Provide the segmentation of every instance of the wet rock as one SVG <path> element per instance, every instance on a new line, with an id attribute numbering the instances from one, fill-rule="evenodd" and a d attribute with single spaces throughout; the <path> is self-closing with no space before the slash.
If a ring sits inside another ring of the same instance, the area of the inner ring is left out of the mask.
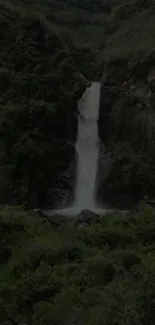
<path id="1" fill-rule="evenodd" d="M 56 215 L 52 215 L 49 220 L 51 224 L 55 225 L 56 226 L 61 226 L 67 223 L 67 220 L 63 215 L 59 214 L 54 214 Z"/>
<path id="2" fill-rule="evenodd" d="M 60 203 L 62 207 L 64 207 L 70 204 L 72 200 L 72 197 L 71 192 L 67 191 L 64 189 L 57 189 L 56 192 L 56 201 L 55 201 L 59 207 Z"/>
<path id="3" fill-rule="evenodd" d="M 76 220 L 76 224 L 90 224 L 94 222 L 100 222 L 101 217 L 100 216 L 100 215 L 90 210 L 89 210 L 85 209 L 87 210 L 82 210 L 79 215 L 78 215 Z"/>
<path id="4" fill-rule="evenodd" d="M 67 145 L 60 150 L 57 154 L 58 155 L 62 165 L 60 169 L 60 173 L 59 175 L 55 175 L 55 179 L 51 182 L 52 186 L 47 190 L 45 197 L 44 208 L 47 209 L 51 209 L 49 208 L 55 209 L 58 207 L 62 208 L 71 205 L 73 200 L 74 191 L 76 179 L 76 151 L 75 147 L 73 143 L 68 143 Z"/>
<path id="5" fill-rule="evenodd" d="M 61 206 L 61 208 L 65 207 L 71 204 L 73 197 L 72 192 L 67 183 L 66 184 L 66 188 L 62 188 L 56 187 L 58 188 L 50 188 L 47 196 L 46 197 L 46 202 L 44 206 L 45 209 L 55 209 L 60 206 Z M 61 183 L 60 185 L 62 185 Z M 64 184 L 63 185 L 64 187 Z"/>
<path id="6" fill-rule="evenodd" d="M 110 172 L 112 164 L 112 158 L 110 154 L 111 153 L 106 152 L 105 148 L 101 143 L 100 145 L 100 150 L 98 163 L 97 180 L 97 188 L 99 188 L 101 184 L 108 176 Z"/>
<path id="7" fill-rule="evenodd" d="M 51 209 L 51 211 L 49 210 L 45 211 L 42 211 L 42 217 L 46 218 L 50 224 L 52 224 L 54 226 L 60 226 L 58 227 L 62 226 L 61 227 L 68 223 L 68 222 L 67 218 L 59 213 L 54 212 L 56 213 L 54 213 Z"/>
<path id="8" fill-rule="evenodd" d="M 71 161 L 69 166 L 67 170 L 62 174 L 60 178 L 60 182 L 63 186 L 64 189 L 69 189 L 72 194 L 74 193 L 75 186 L 76 182 L 76 178 L 77 162 L 77 152 L 75 152 L 75 154 L 72 160 Z M 69 205 L 69 202 L 66 203 Z M 70 202 L 71 204 L 71 201 Z"/>
<path id="9" fill-rule="evenodd" d="M 37 215 L 42 217 L 43 215 L 42 210 L 39 208 L 35 209 L 34 210 L 34 211 Z"/>
<path id="10" fill-rule="evenodd" d="M 39 217 L 43 218 L 43 219 L 48 221 L 51 224 L 55 226 L 63 226 L 66 222 L 67 224 L 67 220 L 66 217 L 62 215 L 59 213 L 53 212 L 53 210 L 48 210 L 34 209 L 34 211 L 38 216 Z"/>
<path id="11" fill-rule="evenodd" d="M 79 223 L 78 226 L 78 228 L 82 229 L 83 228 L 87 226 L 87 223 Z"/>

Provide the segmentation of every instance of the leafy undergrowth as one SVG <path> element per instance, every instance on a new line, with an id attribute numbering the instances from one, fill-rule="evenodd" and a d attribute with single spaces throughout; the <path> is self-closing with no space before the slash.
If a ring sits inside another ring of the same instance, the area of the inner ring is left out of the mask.
<path id="1" fill-rule="evenodd" d="M 0 324 L 64 325 L 68 324 L 103 325 L 137 325 L 154 324 L 155 268 L 155 259 L 154 255 L 155 245 L 155 210 L 148 205 L 139 207 L 135 213 L 128 213 L 125 217 L 115 212 L 104 217 L 99 224 L 94 224 L 80 228 L 74 226 L 54 227 L 46 220 L 42 219 L 32 212 L 26 212 L 20 208 L 2 208 L 0 214 L 0 241 L 1 245 L 0 256 Z"/>
<path id="2" fill-rule="evenodd" d="M 23 15 L 33 15 L 47 21 L 50 29 L 54 28 L 57 32 L 62 34 L 65 40 L 68 41 L 78 48 L 82 45 L 88 44 L 96 56 L 94 63 L 96 67 L 104 61 L 111 61 L 119 59 L 138 60 L 152 51 L 154 44 L 155 33 L 154 29 L 155 7 L 153 0 L 83 0 L 85 1 L 77 0 L 67 0 L 63 1 L 47 0 L 42 1 L 36 0 L 31 1 L 27 0 L 0 0 L 0 4 L 2 4 L 7 8 L 15 9 Z M 92 68 L 95 74 L 95 67 Z M 87 75 L 89 72 L 89 67 L 87 70 Z"/>
<path id="3" fill-rule="evenodd" d="M 2 204 L 15 199 L 16 204 L 24 204 L 24 202 L 30 206 L 36 207 L 43 197 L 48 196 L 49 188 L 54 187 L 56 182 L 64 170 L 66 170 L 73 156 L 73 145 L 76 137 L 77 113 L 76 99 L 82 96 L 85 87 L 86 81 L 79 71 L 75 66 L 71 53 L 67 45 L 59 34 L 54 30 L 50 30 L 46 22 L 33 14 L 27 15 L 16 8 L 4 6 L 0 4 L 0 43 L 1 47 L 0 58 L 0 90 L 1 94 L 0 103 L 0 144 L 2 148 L 0 158 L 0 200 Z"/>
<path id="4" fill-rule="evenodd" d="M 100 59 L 104 60 L 109 62 L 115 60 L 122 60 L 126 59 L 129 60 L 138 61 L 145 58 L 151 53 L 154 48 L 155 31 L 154 28 L 155 12 L 155 8 L 150 7 L 148 10 L 143 10 L 142 12 L 135 14 L 131 17 L 126 18 L 113 18 L 113 20 L 109 21 L 109 28 L 112 28 L 112 32 L 107 36 L 104 50 L 100 55 Z M 122 14 L 123 16 L 123 9 Z"/>

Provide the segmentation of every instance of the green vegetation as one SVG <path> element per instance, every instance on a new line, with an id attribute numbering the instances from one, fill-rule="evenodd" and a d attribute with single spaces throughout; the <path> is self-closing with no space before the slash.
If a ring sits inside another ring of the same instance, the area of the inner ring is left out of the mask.
<path id="1" fill-rule="evenodd" d="M 155 34 L 154 30 L 155 10 L 155 6 L 153 1 L 149 0 L 139 0 L 135 1 L 127 1 L 123 4 L 118 5 L 113 11 L 111 16 L 107 24 L 106 31 L 108 35 L 106 38 L 106 46 L 104 52 L 100 54 L 100 58 L 104 59 L 108 62 L 114 60 L 126 59 L 130 61 L 133 60 L 140 60 L 148 55 L 154 48 L 154 44 Z"/>
<path id="2" fill-rule="evenodd" d="M 69 164 L 73 156 L 74 149 L 73 145 L 76 137 L 76 115 L 77 111 L 76 100 L 83 93 L 86 83 L 86 79 L 84 79 L 75 66 L 70 52 L 67 46 L 62 39 L 61 35 L 57 35 L 53 30 L 49 30 L 46 22 L 34 16 L 22 16 L 16 11 L 10 10 L 1 5 L 0 20 L 0 37 L 1 41 L 0 66 L 0 90 L 1 94 L 0 103 L 0 145 L 2 149 L 0 157 L 0 167 L 1 183 L 0 187 L 1 199 L 1 203 L 8 202 L 23 203 L 36 207 L 41 204 L 50 187 L 54 187 L 60 176 Z"/>
<path id="3" fill-rule="evenodd" d="M 92 325 L 96 324 L 127 325 L 135 324 L 139 325 L 154 324 L 154 302 L 155 288 L 154 284 L 155 262 L 154 256 L 155 242 L 155 223 L 154 216 L 155 210 L 148 205 L 141 204 L 137 211 L 124 216 L 114 212 L 101 219 L 100 223 L 96 223 L 80 228 L 69 224 L 64 227 L 54 227 L 50 223 L 31 212 L 25 212 L 20 208 L 2 208 L 0 214 L 0 240 L 1 244 L 0 261 L 0 323 L 9 325 L 18 324 L 42 325 L 57 324 L 81 324 Z"/>
<path id="4" fill-rule="evenodd" d="M 154 28 L 155 6 L 153 0 L 83 0 L 67 0 L 63 1 L 47 0 L 42 1 L 36 0 L 31 1 L 25 0 L 10 0 L 6 1 L 2 0 L 0 2 L 8 8 L 14 9 L 24 16 L 32 15 L 44 20 L 48 23 L 49 28 L 53 28 L 62 35 L 65 40 L 73 43 L 75 47 L 79 47 L 83 44 L 89 44 L 96 54 L 97 62 L 101 64 L 103 60 L 110 61 L 114 59 L 138 57 L 151 51 L 154 46 Z"/>
<path id="5" fill-rule="evenodd" d="M 154 159 L 150 156 L 145 155 L 141 150 L 134 150 L 131 146 L 130 142 L 124 141 L 118 141 L 115 139 L 110 147 L 111 151 L 111 156 L 113 161 L 111 169 L 109 174 L 107 178 L 103 183 L 99 191 L 98 195 L 106 201 L 107 200 L 113 206 L 119 208 L 128 208 L 135 205 L 139 200 L 148 198 L 152 199 L 155 195 L 155 168 Z"/>

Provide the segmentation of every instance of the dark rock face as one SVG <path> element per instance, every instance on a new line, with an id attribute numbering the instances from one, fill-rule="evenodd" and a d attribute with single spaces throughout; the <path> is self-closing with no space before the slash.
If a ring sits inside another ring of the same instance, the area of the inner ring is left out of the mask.
<path id="1" fill-rule="evenodd" d="M 100 151 L 99 155 L 98 164 L 96 180 L 96 188 L 99 189 L 101 185 L 107 178 L 110 172 L 112 164 L 112 158 L 110 154 L 106 151 L 104 145 L 103 147 L 101 143 L 100 147 Z M 98 195 L 97 194 L 96 200 L 98 199 Z"/>
<path id="2" fill-rule="evenodd" d="M 47 208 L 51 208 L 51 207 L 55 209 L 56 208 L 60 207 L 62 208 L 68 206 L 72 203 L 73 199 L 72 198 L 72 192 L 70 188 L 68 188 L 68 184 L 66 184 L 65 188 L 58 188 L 58 186 L 55 188 L 51 188 L 48 192 L 48 194 L 46 198 L 46 202 L 44 206 Z"/>
<path id="3" fill-rule="evenodd" d="M 66 164 L 65 161 L 65 157 L 62 152 L 62 158 L 61 160 L 63 165 L 61 171 L 60 175 L 58 175 L 52 183 L 53 186 L 49 188 L 46 194 L 46 199 L 44 203 L 44 208 L 51 208 L 55 209 L 60 207 L 63 208 L 71 205 L 73 201 L 75 185 L 76 181 L 76 171 L 77 167 L 76 164 L 77 160 L 75 147 L 73 145 L 71 150 L 67 153 L 67 149 L 66 152 Z"/>
<path id="4" fill-rule="evenodd" d="M 155 193 L 155 167 L 154 169 L 155 161 L 155 53 L 153 53 L 143 61 L 134 63 L 117 61 L 110 64 L 106 67 L 102 80 L 100 104 L 99 129 L 99 134 L 101 141 L 112 154 L 112 165 L 106 179 L 101 182 L 98 191 L 98 197 L 102 200 L 104 199 L 114 203 L 114 206 L 121 207 L 127 207 L 148 195 L 149 198 L 154 197 Z"/>
<path id="5" fill-rule="evenodd" d="M 79 215 L 78 215 L 76 220 L 76 224 L 80 224 L 82 223 L 86 224 L 90 224 L 94 222 L 99 222 L 100 220 L 100 215 L 99 215 L 96 213 L 90 210 L 84 210 L 82 211 L 81 211 Z"/>
<path id="6" fill-rule="evenodd" d="M 54 214 L 56 215 L 52 215 L 49 220 L 50 220 L 50 223 L 57 226 L 62 226 L 65 222 L 66 224 L 66 218 L 60 214 Z"/>
<path id="7" fill-rule="evenodd" d="M 118 140 L 122 138 L 131 141 L 134 147 L 137 148 L 137 147 L 146 152 L 152 149 L 148 142 L 149 142 L 148 133 L 145 131 L 142 138 L 136 134 L 137 128 L 140 129 L 142 116 L 146 113 L 147 115 L 154 114 L 155 100 L 155 59 L 153 64 L 153 58 L 147 58 L 145 61 L 139 62 L 132 67 L 129 62 L 115 62 L 110 64 L 105 70 L 101 83 L 100 115 L 99 118 L 99 134 L 100 138 L 103 143 L 113 136 L 115 136 Z M 144 130 L 146 131 L 146 125 Z"/>

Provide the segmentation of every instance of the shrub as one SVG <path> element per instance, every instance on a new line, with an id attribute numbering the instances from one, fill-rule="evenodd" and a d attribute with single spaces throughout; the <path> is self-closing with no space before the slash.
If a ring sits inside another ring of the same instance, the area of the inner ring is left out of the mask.
<path id="1" fill-rule="evenodd" d="M 85 287 L 97 287 L 102 286 L 106 284 L 110 281 L 112 281 L 112 279 L 115 273 L 115 270 L 113 266 L 110 261 L 106 260 L 103 255 L 98 255 L 87 258 L 84 263 L 80 265 L 80 269 L 79 272 L 80 274 L 79 279 L 80 285 L 84 286 Z M 78 268 L 77 270 L 77 276 L 78 274 Z"/>

